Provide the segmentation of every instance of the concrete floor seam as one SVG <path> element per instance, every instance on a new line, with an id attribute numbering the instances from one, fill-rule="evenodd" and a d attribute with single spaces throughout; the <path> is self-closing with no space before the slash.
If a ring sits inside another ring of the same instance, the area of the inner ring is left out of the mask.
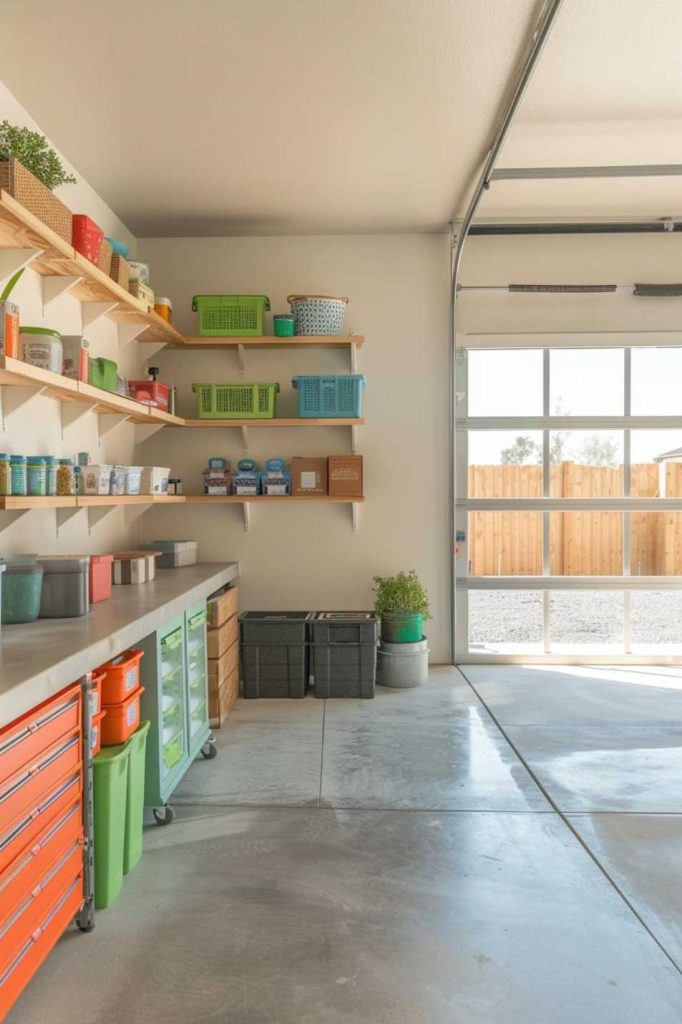
<path id="1" fill-rule="evenodd" d="M 522 816 L 555 815 L 556 811 L 552 808 L 544 809 L 524 809 L 463 807 L 457 808 L 427 807 L 400 807 L 368 805 L 364 806 L 336 804 L 274 804 L 258 803 L 252 804 L 241 801 L 236 803 L 228 803 L 220 801 L 203 801 L 197 798 L 189 800 L 173 800 L 174 806 L 186 808 L 209 808 L 229 810 L 242 809 L 249 810 L 288 811 L 294 810 L 301 811 L 319 810 L 333 812 L 337 811 L 362 813 L 431 814 L 453 815 L 458 814 L 480 814 Z M 583 814 L 587 812 L 570 812 L 574 814 Z"/>
<path id="2" fill-rule="evenodd" d="M 476 697 L 481 703 L 505 740 L 547 801 L 601 873 L 652 940 L 679 974 L 682 975 L 682 969 L 648 925 L 640 914 L 579 833 L 573 826 L 567 814 L 562 811 L 539 780 L 529 764 L 509 736 L 501 723 L 478 691 L 475 685 L 460 666 L 456 666 L 458 671 L 469 686 Z M 579 813 L 574 811 L 573 815 Z"/>

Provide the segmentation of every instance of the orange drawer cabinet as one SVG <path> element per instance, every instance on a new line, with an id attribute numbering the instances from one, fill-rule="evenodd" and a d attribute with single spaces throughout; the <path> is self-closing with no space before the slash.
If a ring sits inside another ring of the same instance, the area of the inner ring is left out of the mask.
<path id="1" fill-rule="evenodd" d="M 0 730 L 0 1021 L 4 1020 L 12 1005 L 69 924 L 80 913 L 85 901 L 84 877 L 88 864 L 85 853 L 84 798 L 90 763 L 84 761 L 84 691 L 78 682 Z M 87 694 L 88 721 L 92 705 Z"/>

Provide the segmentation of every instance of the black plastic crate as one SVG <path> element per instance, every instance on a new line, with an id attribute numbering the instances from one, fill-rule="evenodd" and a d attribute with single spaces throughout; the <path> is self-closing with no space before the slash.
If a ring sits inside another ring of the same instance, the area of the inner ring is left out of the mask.
<path id="1" fill-rule="evenodd" d="M 241 641 L 243 645 L 282 645 L 303 644 L 308 640 L 307 625 L 313 613 L 309 611 L 251 611 L 240 614 L 241 634 Z"/>
<path id="2" fill-rule="evenodd" d="M 374 698 L 377 656 L 377 618 L 370 612 L 321 612 L 316 615 L 310 624 L 312 647 L 312 667 L 315 680 L 315 695 L 319 698 L 352 698 L 369 699 Z"/>
<path id="3" fill-rule="evenodd" d="M 352 644 L 377 644 L 378 620 L 372 612 L 363 611 L 355 612 L 316 612 L 310 623 L 310 631 L 313 644 L 347 643 Z"/>

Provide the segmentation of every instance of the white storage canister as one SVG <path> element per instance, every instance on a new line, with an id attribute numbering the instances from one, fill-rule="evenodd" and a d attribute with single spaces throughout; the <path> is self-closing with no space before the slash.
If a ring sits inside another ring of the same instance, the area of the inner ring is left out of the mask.
<path id="1" fill-rule="evenodd" d="M 126 479 L 127 475 L 126 471 L 126 467 L 120 466 L 114 466 L 111 472 L 110 495 L 123 496 L 126 492 Z"/>
<path id="2" fill-rule="evenodd" d="M 81 467 L 84 484 L 84 493 L 87 495 L 109 495 L 111 492 L 111 480 L 113 467 L 110 465 L 90 465 Z"/>
<path id="3" fill-rule="evenodd" d="M 126 473 L 125 494 L 130 495 L 139 495 L 140 493 L 141 478 L 142 474 L 142 467 L 134 466 L 124 467 Z"/>
<path id="4" fill-rule="evenodd" d="M 89 556 L 50 556 L 38 558 L 38 563 L 43 569 L 43 578 L 39 618 L 51 618 L 76 617 L 85 615 L 89 610 Z"/>
<path id="5" fill-rule="evenodd" d="M 26 326 L 21 328 L 20 336 L 22 351 L 22 360 L 29 364 L 61 375 L 63 367 L 63 348 L 61 336 L 58 332 L 51 329 Z"/>

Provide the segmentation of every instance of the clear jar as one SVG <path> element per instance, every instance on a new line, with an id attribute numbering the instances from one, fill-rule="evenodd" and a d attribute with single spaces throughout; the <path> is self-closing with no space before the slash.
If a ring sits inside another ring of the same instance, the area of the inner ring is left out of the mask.
<path id="1" fill-rule="evenodd" d="M 58 496 L 71 496 L 75 493 L 74 470 L 72 460 L 68 459 L 60 459 L 57 471 L 56 489 Z"/>
<path id="2" fill-rule="evenodd" d="M 46 487 L 46 466 L 44 457 L 32 456 L 27 459 L 26 473 L 27 477 L 27 494 L 30 496 L 45 496 L 47 492 Z"/>
<path id="3" fill-rule="evenodd" d="M 25 496 L 27 492 L 27 479 L 26 456 L 12 455 L 10 458 L 11 482 L 11 491 L 13 496 Z"/>
<path id="4" fill-rule="evenodd" d="M 46 494 L 49 496 L 56 496 L 56 484 L 57 468 L 58 458 L 51 456 L 45 456 L 46 476 Z"/>
<path id="5" fill-rule="evenodd" d="M 7 496 L 11 495 L 11 479 L 10 458 L 10 454 L 0 454 L 0 496 Z"/>
<path id="6" fill-rule="evenodd" d="M 83 467 L 79 465 L 75 465 L 73 470 L 74 472 L 74 491 L 76 495 L 81 496 L 85 495 L 85 484 L 83 472 Z"/>

